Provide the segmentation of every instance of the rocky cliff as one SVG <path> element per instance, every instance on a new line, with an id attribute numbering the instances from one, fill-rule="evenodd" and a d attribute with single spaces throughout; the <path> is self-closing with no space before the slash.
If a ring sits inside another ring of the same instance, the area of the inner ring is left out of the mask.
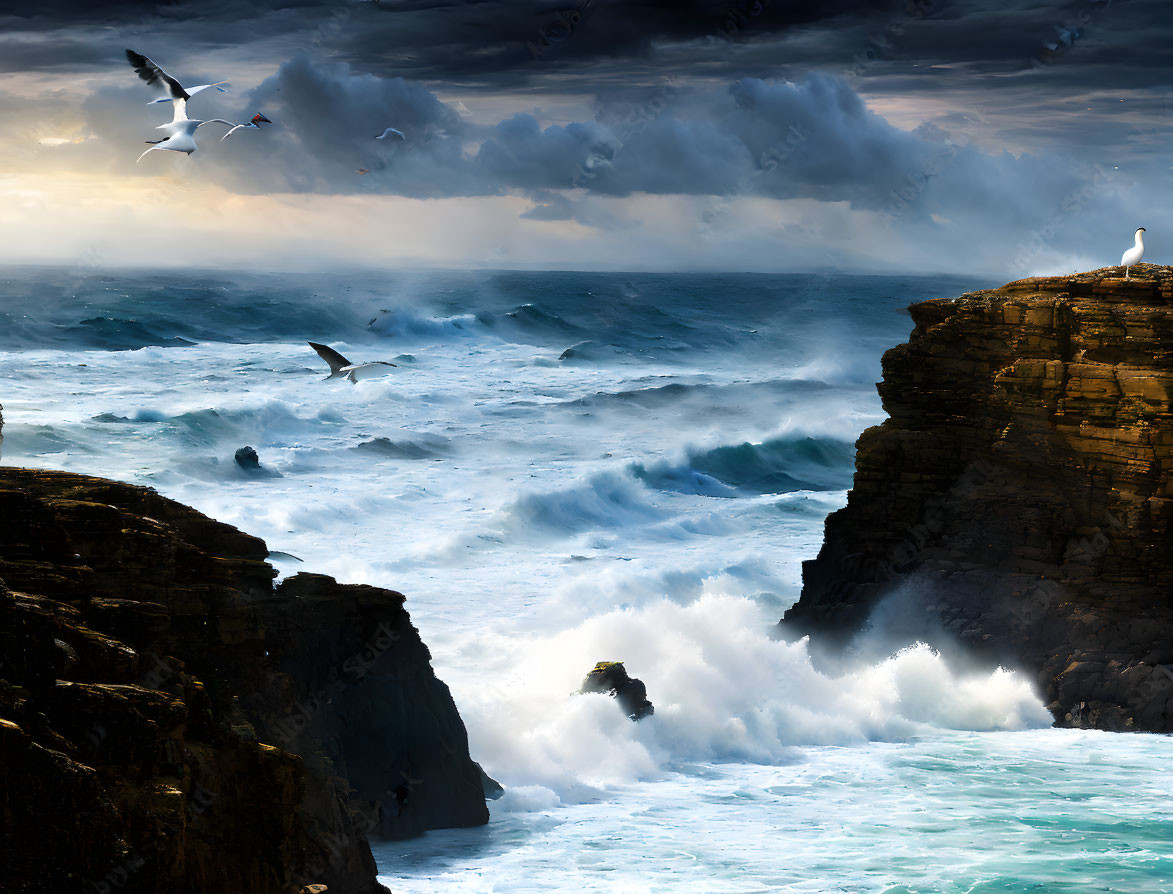
<path id="1" fill-rule="evenodd" d="M 464 725 L 397 593 L 302 573 L 275 586 L 265 543 L 142 488 L 66 473 L 0 468 L 0 891 L 296 893 L 305 885 L 326 884 L 331 894 L 372 894 L 381 890 L 366 836 L 398 837 L 436 828 L 487 822 L 480 769 L 469 757 Z"/>
<path id="2" fill-rule="evenodd" d="M 846 507 L 830 516 L 818 558 L 804 564 L 802 598 L 785 616 L 782 627 L 831 648 L 844 648 L 862 628 L 951 642 L 1034 674 L 1059 725 L 1159 731 L 1173 729 L 1173 268 L 1140 264 L 1126 282 L 1116 267 L 1068 277 L 1033 278 L 949 300 L 925 301 L 910 308 L 915 328 L 908 342 L 886 353 L 880 393 L 889 418 L 859 437 L 855 481 Z"/>

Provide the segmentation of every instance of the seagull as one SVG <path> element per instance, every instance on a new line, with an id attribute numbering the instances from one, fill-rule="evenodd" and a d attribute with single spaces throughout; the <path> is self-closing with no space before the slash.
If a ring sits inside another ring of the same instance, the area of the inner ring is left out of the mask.
<path id="1" fill-rule="evenodd" d="M 361 176 L 370 173 L 369 169 L 361 168 L 356 169 L 355 173 Z"/>
<path id="2" fill-rule="evenodd" d="M 178 151 L 189 155 L 198 148 L 194 138 L 195 130 L 204 124 L 215 122 L 234 127 L 234 123 L 223 119 L 210 119 L 206 121 L 188 118 L 186 112 L 186 102 L 195 94 L 210 87 L 218 87 L 224 83 L 201 85 L 188 90 L 148 58 L 128 48 L 125 55 L 141 79 L 150 85 L 159 87 L 166 95 L 152 102 L 171 101 L 173 105 L 173 120 L 156 128 L 165 132 L 167 136 L 158 140 L 145 141 L 152 146 L 138 157 L 138 162 L 151 151 L 160 150 Z"/>
<path id="3" fill-rule="evenodd" d="M 261 113 L 257 113 L 247 124 L 238 124 L 234 126 L 219 140 L 222 141 L 226 139 L 239 129 L 255 128 L 259 129 L 261 123 L 273 123 Z"/>
<path id="4" fill-rule="evenodd" d="M 391 127 L 389 127 L 384 130 L 382 134 L 376 136 L 375 139 L 381 140 L 385 139 L 390 135 L 395 135 L 402 140 L 406 139 L 405 134 L 401 131 Z"/>
<path id="5" fill-rule="evenodd" d="M 193 119 L 182 118 L 156 128 L 170 133 L 168 137 L 158 140 L 144 141 L 153 145 L 135 160 L 140 162 L 149 152 L 157 150 L 166 150 L 182 152 L 190 156 L 198 147 L 194 138 L 195 129 L 207 123 L 221 123 L 234 128 L 233 122 L 217 118 L 205 121 Z"/>
<path id="6" fill-rule="evenodd" d="M 165 94 L 147 104 L 172 101 L 174 110 L 173 122 L 186 119 L 186 102 L 194 95 L 206 89 L 215 87 L 219 92 L 225 92 L 226 81 L 200 85 L 190 88 L 185 88 L 174 78 L 169 75 L 149 58 L 130 49 L 125 49 L 126 57 L 141 79 L 151 86 L 155 86 Z"/>
<path id="7" fill-rule="evenodd" d="M 359 379 L 376 377 L 388 373 L 383 367 L 397 367 L 393 363 L 378 361 L 360 364 L 353 364 L 346 358 L 328 346 L 311 342 L 307 342 L 329 366 L 332 373 L 325 380 L 344 377 L 356 385 Z"/>
<path id="8" fill-rule="evenodd" d="M 1145 232 L 1145 228 L 1141 227 L 1135 231 L 1135 242 L 1134 246 L 1123 254 L 1120 265 L 1125 267 L 1126 272 L 1125 279 L 1130 280 L 1129 268 L 1140 263 L 1144 254 L 1144 249 L 1143 238 L 1141 234 Z"/>

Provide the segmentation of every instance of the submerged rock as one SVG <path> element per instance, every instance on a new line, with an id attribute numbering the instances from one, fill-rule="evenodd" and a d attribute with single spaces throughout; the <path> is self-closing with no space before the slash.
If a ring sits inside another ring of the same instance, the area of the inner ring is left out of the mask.
<path id="1" fill-rule="evenodd" d="M 802 598 L 786 614 L 782 628 L 835 652 L 864 628 L 952 644 L 1033 675 L 1059 725 L 1173 732 L 1173 604 L 1168 599 L 1173 557 L 1173 268 L 1141 264 L 1126 282 L 1116 267 L 1073 276 L 1028 279 L 951 300 L 924 301 L 910 308 L 915 327 L 908 342 L 887 352 L 879 391 L 890 419 L 864 432 L 858 442 L 854 485 L 845 508 L 829 516 L 819 557 L 804 564 Z"/>
<path id="2" fill-rule="evenodd" d="M 435 828 L 484 824 L 488 818 L 480 768 L 469 756 L 465 728 L 397 592 L 342 584 L 321 575 L 296 574 L 275 588 L 264 542 L 141 487 L 59 472 L 0 468 L 0 840 L 4 854 L 4 891 L 116 890 L 128 894 L 286 894 L 319 883 L 340 894 L 382 893 L 367 837 L 402 837 Z"/>
<path id="3" fill-rule="evenodd" d="M 629 676 L 622 662 L 599 662 L 585 678 L 580 689 L 580 693 L 606 693 L 617 699 L 620 706 L 630 719 L 637 721 L 654 713 L 654 707 L 647 697 L 645 684 L 640 680 Z"/>

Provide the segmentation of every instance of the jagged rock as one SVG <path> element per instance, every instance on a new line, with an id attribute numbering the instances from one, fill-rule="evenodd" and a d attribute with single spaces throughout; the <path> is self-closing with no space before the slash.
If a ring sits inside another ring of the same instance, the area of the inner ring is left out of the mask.
<path id="1" fill-rule="evenodd" d="M 497 781 L 488 775 L 478 763 L 477 766 L 480 771 L 483 789 L 487 800 L 495 800 L 500 798 L 504 795 L 505 791 L 504 787 Z"/>
<path id="2" fill-rule="evenodd" d="M 581 693 L 604 692 L 617 699 L 620 706 L 630 719 L 637 721 L 654 713 L 654 707 L 647 698 L 646 687 L 642 681 L 629 676 L 622 662 L 599 662 L 586 676 L 580 689 Z"/>
<path id="3" fill-rule="evenodd" d="M 487 821 L 480 769 L 468 755 L 465 731 L 447 689 L 432 673 L 429 654 L 403 608 L 403 595 L 371 587 L 347 587 L 320 575 L 297 575 L 275 588 L 264 542 L 142 488 L 66 473 L 0 468 L 0 840 L 6 892 L 114 890 L 128 894 L 178 894 L 193 891 L 276 894 L 324 883 L 333 894 L 380 893 L 367 836 L 414 834 L 427 829 Z M 390 810 L 385 795 L 411 788 L 403 809 Z"/>
<path id="4" fill-rule="evenodd" d="M 273 469 L 267 468 L 261 465 L 257 451 L 252 446 L 245 446 L 240 448 L 235 452 L 234 457 L 236 464 L 251 477 L 262 478 L 279 478 L 283 477 L 281 473 Z"/>
<path id="5" fill-rule="evenodd" d="M 890 418 L 859 437 L 854 485 L 845 508 L 828 517 L 823 547 L 815 560 L 804 563 L 802 598 L 785 616 L 783 628 L 832 650 L 843 648 L 866 623 L 909 630 L 909 619 L 932 622 L 936 637 L 1033 673 L 1059 725 L 1173 731 L 1173 675 L 1161 672 L 1173 659 L 1170 523 L 1173 518 L 1173 268 L 1144 264 L 1125 282 L 1116 267 L 1069 277 L 1033 278 L 949 300 L 925 301 L 910 308 L 915 327 L 908 343 L 887 351 L 879 392 Z"/>
<path id="6" fill-rule="evenodd" d="M 261 467 L 257 451 L 252 447 L 246 445 L 236 450 L 234 455 L 235 461 L 239 466 L 247 471 L 259 471 Z"/>

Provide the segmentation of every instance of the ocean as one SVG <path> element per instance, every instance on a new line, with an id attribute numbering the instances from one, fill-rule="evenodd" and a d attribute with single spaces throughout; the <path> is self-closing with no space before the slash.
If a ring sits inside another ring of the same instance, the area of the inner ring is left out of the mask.
<path id="1" fill-rule="evenodd" d="M 1030 681 L 1009 670 L 974 667 L 917 643 L 896 644 L 884 659 L 831 671 L 812 664 L 805 642 L 779 638 L 775 624 L 800 591 L 801 562 L 818 553 L 825 516 L 846 502 L 857 434 L 885 418 L 875 390 L 882 352 L 909 336 L 908 303 L 997 284 L 954 277 L 457 271 L 284 275 L 15 267 L 0 271 L 3 463 L 93 473 L 144 485 L 267 540 L 283 575 L 306 569 L 401 590 L 468 727 L 472 754 L 505 788 L 488 826 L 373 846 L 384 882 L 396 892 L 612 891 L 617 892 L 1156 892 L 1173 890 L 1173 738 L 1055 729 Z M 606 695 L 574 695 L 586 673 L 600 660 L 620 661 L 646 685 L 655 715 L 633 724 Z M 357 382 L 333 380 L 306 341 L 327 343 L 354 361 L 392 361 L 389 375 Z M 261 470 L 248 472 L 233 460 L 245 444 L 259 452 Z"/>

